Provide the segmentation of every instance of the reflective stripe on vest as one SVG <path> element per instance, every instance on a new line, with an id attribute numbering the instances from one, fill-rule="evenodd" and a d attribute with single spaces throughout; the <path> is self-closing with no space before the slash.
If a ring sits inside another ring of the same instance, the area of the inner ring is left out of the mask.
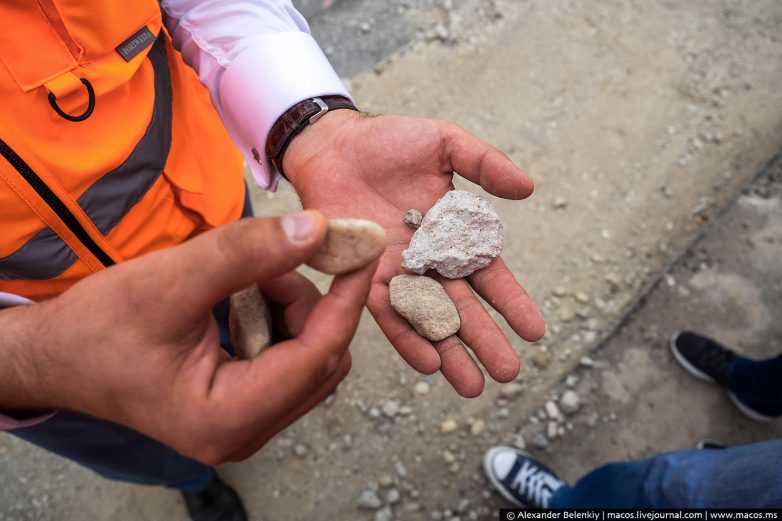
<path id="1" fill-rule="evenodd" d="M 172 91 L 164 38 L 162 34 L 148 54 L 154 73 L 154 87 L 155 95 L 152 115 L 148 127 L 130 155 L 120 166 L 104 175 L 94 183 L 76 200 L 102 234 L 106 235 L 117 225 L 125 214 L 143 197 L 165 168 L 172 140 Z M 0 280 L 42 280 L 54 278 L 61 274 L 77 260 L 77 256 L 51 228 L 46 228 L 35 235 L 14 253 L 0 259 Z"/>

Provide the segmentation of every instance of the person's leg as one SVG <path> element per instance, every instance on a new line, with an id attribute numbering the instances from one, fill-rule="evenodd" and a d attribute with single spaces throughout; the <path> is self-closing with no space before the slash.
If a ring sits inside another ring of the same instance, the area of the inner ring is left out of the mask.
<path id="1" fill-rule="evenodd" d="M 80 464 L 107 478 L 147 485 L 160 485 L 188 492 L 200 492 L 210 484 L 214 475 L 213 468 L 181 455 L 172 449 L 142 434 L 117 424 L 72 412 L 60 411 L 52 418 L 40 424 L 6 432 Z"/>
<path id="2" fill-rule="evenodd" d="M 709 508 L 732 507 L 782 507 L 782 440 L 773 440 L 755 444 L 716 450 L 689 450 L 658 455 L 643 461 L 614 463 L 599 468 L 584 476 L 574 487 L 563 487 L 557 490 L 550 501 L 553 508 L 584 508 L 589 507 L 618 508 L 641 507 L 653 508 L 676 507 Z"/>
<path id="3" fill-rule="evenodd" d="M 738 356 L 731 366 L 729 372 L 727 388 L 736 398 L 740 403 L 745 405 L 767 417 L 782 416 L 782 354 L 774 358 L 760 361 L 756 361 Z"/>

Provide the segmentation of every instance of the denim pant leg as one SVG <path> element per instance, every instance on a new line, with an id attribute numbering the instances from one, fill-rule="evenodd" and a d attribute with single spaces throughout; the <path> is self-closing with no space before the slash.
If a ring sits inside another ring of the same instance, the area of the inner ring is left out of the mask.
<path id="1" fill-rule="evenodd" d="M 736 359 L 731 366 L 728 381 L 728 389 L 743 403 L 755 410 L 767 416 L 782 416 L 782 354 L 774 358 L 760 361 L 756 361 L 741 357 Z"/>
<path id="2" fill-rule="evenodd" d="M 552 508 L 585 508 L 589 507 L 620 508 L 640 507 L 653 508 L 678 507 L 705 508 L 738 507 L 782 507 L 782 440 L 772 440 L 750 445 L 721 449 L 688 450 L 658 455 L 643 461 L 612 463 L 599 468 L 586 475 L 574 487 L 563 487 L 552 497 Z"/>
<path id="3" fill-rule="evenodd" d="M 198 492 L 205 489 L 212 479 L 214 470 L 210 467 L 181 455 L 172 449 L 153 439 L 126 427 L 107 421 L 68 411 L 61 411 L 47 421 L 33 426 L 7 431 L 8 433 L 84 466 L 106 478 L 148 485 L 160 485 L 185 491 Z"/>
<path id="4" fill-rule="evenodd" d="M 210 467 L 180 454 L 163 444 L 131 429 L 111 422 L 68 411 L 61 411 L 43 423 L 6 432 L 80 464 L 107 478 L 141 484 L 160 485 L 184 491 L 197 492 L 204 490 L 213 478 L 214 470 Z M 233 353 L 228 326 L 228 299 L 214 307 L 213 312 L 220 331 L 221 343 L 226 350 Z M 246 188 L 242 218 L 253 216 L 249 193 Z"/>

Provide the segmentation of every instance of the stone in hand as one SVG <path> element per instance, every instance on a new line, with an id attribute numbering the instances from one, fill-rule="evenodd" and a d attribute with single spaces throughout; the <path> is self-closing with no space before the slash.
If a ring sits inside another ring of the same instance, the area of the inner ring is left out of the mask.
<path id="1" fill-rule="evenodd" d="M 414 275 L 398 275 L 389 282 L 391 306 L 409 322 L 420 335 L 432 341 L 438 341 L 456 333 L 460 327 L 460 320 L 457 309 L 439 282 L 429 277 Z"/>
<path id="2" fill-rule="evenodd" d="M 406 212 L 404 217 L 404 221 L 410 228 L 415 229 L 419 228 L 423 219 L 421 212 L 415 209 L 411 209 Z"/>
<path id="3" fill-rule="evenodd" d="M 489 202 L 481 196 L 460 190 L 454 190 L 449 192 L 442 198 L 426 213 L 420 226 L 413 235 L 408 249 L 403 252 L 402 267 L 418 274 L 424 274 L 427 269 L 434 269 L 447 278 L 455 279 L 466 277 L 475 271 L 487 266 L 500 254 L 503 244 L 503 226 L 498 215 Z"/>
<path id="4" fill-rule="evenodd" d="M 271 314 L 269 304 L 266 297 L 262 294 L 257 285 L 253 285 L 231 295 L 229 300 L 230 304 L 229 322 L 232 344 L 239 358 L 246 359 L 253 359 L 271 344 Z"/>
<path id="5" fill-rule="evenodd" d="M 358 219 L 329 219 L 327 232 L 323 245 L 307 263 L 311 267 L 325 273 L 336 275 L 343 274 L 360 268 L 368 264 L 382 254 L 386 247 L 387 241 L 385 230 L 379 225 L 371 221 Z"/>

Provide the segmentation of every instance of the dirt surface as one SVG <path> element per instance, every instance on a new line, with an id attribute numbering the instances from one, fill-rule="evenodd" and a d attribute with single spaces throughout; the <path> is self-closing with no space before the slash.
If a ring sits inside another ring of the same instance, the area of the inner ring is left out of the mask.
<path id="1" fill-rule="evenodd" d="M 545 420 L 531 421 L 553 393 L 561 394 L 564 377 L 621 322 L 651 286 L 703 231 L 717 210 L 726 206 L 782 145 L 782 73 L 782 3 L 770 0 L 681 2 L 540 0 L 497 2 L 349 1 L 313 20 L 313 28 L 343 76 L 352 76 L 379 60 L 384 63 L 349 82 L 358 104 L 369 110 L 452 119 L 504 150 L 536 180 L 537 192 L 528 202 L 493 201 L 506 225 L 505 259 L 543 308 L 550 331 L 535 347 L 513 339 L 524 368 L 516 385 L 488 384 L 484 396 L 470 401 L 458 398 L 439 375 L 422 378 L 403 364 L 367 314 L 353 344 L 354 368 L 335 396 L 244 463 L 224 466 L 220 472 L 239 490 L 255 520 L 342 519 L 491 519 L 499 502 L 488 490 L 479 466 L 485 449 L 496 443 L 530 441 Z M 771 311 L 780 309 L 779 266 L 779 195 L 767 185 L 767 198 L 754 193 L 741 197 L 730 212 L 745 212 L 710 231 L 722 240 L 707 239 L 673 269 L 624 328 L 595 355 L 599 368 L 578 367 L 576 389 L 586 405 L 571 421 L 574 430 L 551 442 L 550 462 L 571 480 L 598 463 L 685 446 L 706 434 L 736 443 L 779 433 L 778 427 L 752 428 L 732 413 L 719 392 L 689 380 L 670 360 L 664 344 L 670 330 L 695 326 L 754 355 L 773 352 L 769 339 L 781 334 Z M 0 519 L 186 519 L 177 493 L 110 482 L 4 435 L 0 439 L 0 471 L 6 479 L 0 493 Z M 295 210 L 298 201 L 287 185 L 275 194 L 253 193 L 257 214 Z M 375 490 L 385 507 L 378 511 L 359 507 L 360 494 Z M 683 420 L 682 408 L 670 406 L 687 398 L 703 410 Z M 368 51 L 355 65 L 341 55 L 359 47 Z M 331 23 L 341 39 L 330 44 L 322 35 Z M 388 52 L 405 51 L 387 61 Z M 368 12 L 380 13 L 367 23 Z M 328 280 L 313 274 L 321 286 Z"/>

